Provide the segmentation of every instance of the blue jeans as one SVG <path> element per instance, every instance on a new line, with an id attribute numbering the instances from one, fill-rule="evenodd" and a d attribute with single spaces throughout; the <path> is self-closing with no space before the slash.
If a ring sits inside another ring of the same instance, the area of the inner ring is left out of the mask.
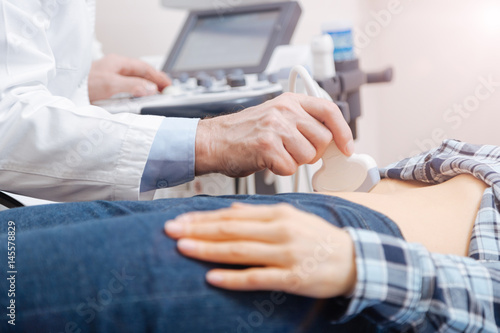
<path id="1" fill-rule="evenodd" d="M 375 331 L 375 326 L 360 317 L 344 325 L 332 326 L 330 321 L 345 312 L 348 299 L 319 300 L 276 292 L 232 292 L 211 287 L 204 280 L 205 273 L 211 268 L 224 266 L 185 258 L 176 251 L 176 243 L 165 235 L 163 230 L 164 222 L 184 212 L 210 210 L 228 207 L 234 201 L 258 204 L 288 203 L 302 210 L 313 213 L 340 227 L 348 226 L 372 230 L 402 238 L 400 231 L 390 219 L 365 207 L 337 198 L 315 194 L 289 194 L 272 196 L 200 197 L 185 199 L 169 199 L 150 202 L 98 202 L 61 204 L 16 209 L 0 212 L 0 332 L 10 332 L 239 332 L 364 332 Z M 9 220 L 15 228 L 15 267 L 8 267 L 8 254 Z M 12 313 L 11 300 L 15 300 L 15 327 L 7 323 L 12 319 L 5 315 Z M 11 280 L 7 271 L 17 271 Z M 15 296 L 8 294 L 14 286 Z"/>

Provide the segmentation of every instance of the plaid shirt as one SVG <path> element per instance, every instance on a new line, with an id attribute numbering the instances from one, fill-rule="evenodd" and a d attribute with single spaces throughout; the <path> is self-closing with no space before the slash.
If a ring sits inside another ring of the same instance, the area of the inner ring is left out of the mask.
<path id="1" fill-rule="evenodd" d="M 358 280 L 357 286 L 341 322 L 361 314 L 374 320 L 383 328 L 400 331 L 433 332 L 499 332 L 500 320 L 500 147 L 485 145 L 473 145 L 453 140 L 447 140 L 439 147 L 428 152 L 400 161 L 380 170 L 382 177 L 406 180 L 415 180 L 435 184 L 441 183 L 459 174 L 470 174 L 492 186 L 485 190 L 470 241 L 469 258 L 431 253 L 421 245 L 408 243 L 400 239 L 365 230 L 348 229 L 355 243 Z"/>

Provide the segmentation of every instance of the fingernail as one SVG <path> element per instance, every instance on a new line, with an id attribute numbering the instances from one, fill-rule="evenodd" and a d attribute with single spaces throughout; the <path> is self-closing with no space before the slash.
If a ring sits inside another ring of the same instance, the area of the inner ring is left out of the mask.
<path id="1" fill-rule="evenodd" d="M 172 235 L 182 235 L 184 230 L 184 228 L 182 224 L 177 222 L 168 222 L 165 227 L 167 232 Z"/>
<path id="2" fill-rule="evenodd" d="M 209 283 L 215 284 L 219 284 L 223 282 L 224 282 L 224 278 L 222 274 L 215 272 L 208 272 L 206 278 Z"/>
<path id="3" fill-rule="evenodd" d="M 353 154 L 355 149 L 353 140 L 350 140 L 348 144 L 346 146 L 345 150 L 349 156 Z"/>
<path id="4" fill-rule="evenodd" d="M 193 251 L 197 248 L 197 244 L 195 241 L 187 239 L 183 239 L 178 242 L 178 248 L 185 251 L 189 252 Z"/>

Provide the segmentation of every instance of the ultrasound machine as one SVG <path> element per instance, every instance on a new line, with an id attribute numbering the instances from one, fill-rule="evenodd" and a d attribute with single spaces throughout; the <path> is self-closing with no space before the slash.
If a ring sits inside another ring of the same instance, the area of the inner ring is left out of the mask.
<path id="1" fill-rule="evenodd" d="M 265 3 L 233 7 L 213 6 L 209 9 L 191 11 L 163 67 L 163 71 L 173 79 L 173 84 L 165 89 L 162 93 L 152 96 L 135 98 L 128 96 L 119 96 L 94 103 L 113 113 L 125 112 L 173 117 L 201 118 L 237 112 L 249 107 L 257 105 L 276 97 L 284 91 L 275 74 L 265 72 L 274 51 L 278 46 L 289 43 L 301 14 L 301 7 L 296 1 L 287 2 Z M 175 1 L 167 1 L 171 5 L 175 5 Z M 185 5 L 190 5 L 188 0 Z"/>

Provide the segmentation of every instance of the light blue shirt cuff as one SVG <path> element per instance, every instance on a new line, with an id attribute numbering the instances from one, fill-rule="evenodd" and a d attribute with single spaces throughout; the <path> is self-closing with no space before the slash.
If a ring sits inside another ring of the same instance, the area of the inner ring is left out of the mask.
<path id="1" fill-rule="evenodd" d="M 140 190 L 141 193 L 163 188 L 176 186 L 184 183 L 193 180 L 195 175 L 195 144 L 196 132 L 199 119 L 179 118 L 165 118 L 159 128 L 152 145 L 145 167 L 141 181 Z"/>

